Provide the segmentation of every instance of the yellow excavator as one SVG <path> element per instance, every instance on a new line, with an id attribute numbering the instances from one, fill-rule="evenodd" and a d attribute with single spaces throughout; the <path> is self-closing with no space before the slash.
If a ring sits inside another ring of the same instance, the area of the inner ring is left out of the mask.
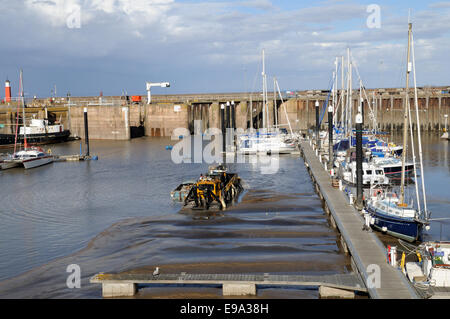
<path id="1" fill-rule="evenodd" d="M 190 185 L 190 187 L 185 187 L 186 196 L 179 196 L 180 198 L 184 197 L 184 206 L 187 206 L 193 209 L 204 209 L 208 210 L 211 206 L 217 206 L 222 209 L 224 209 L 232 202 L 236 199 L 243 189 L 240 177 L 235 173 L 229 173 L 224 165 L 220 165 L 218 166 L 209 168 L 208 174 L 204 175 L 202 174 L 198 180 Z"/>

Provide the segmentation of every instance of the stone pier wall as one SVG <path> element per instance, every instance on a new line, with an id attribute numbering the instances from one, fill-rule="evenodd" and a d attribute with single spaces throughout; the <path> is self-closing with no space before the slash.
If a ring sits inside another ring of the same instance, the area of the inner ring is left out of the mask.
<path id="1" fill-rule="evenodd" d="M 130 139 L 130 106 L 87 106 L 88 116 L 89 138 L 94 139 L 122 140 L 126 140 Z M 70 128 L 72 133 L 72 135 L 84 138 L 85 134 L 84 123 L 84 107 L 80 106 L 70 108 L 71 122 Z"/>
<path id="2" fill-rule="evenodd" d="M 253 121 L 256 128 L 258 119 L 257 114 L 261 114 L 262 104 L 259 93 L 252 93 L 251 103 L 249 94 L 240 93 L 232 94 L 214 94 L 154 96 L 153 103 L 148 106 L 144 97 L 141 104 L 135 104 L 123 97 L 74 97 L 57 99 L 53 101 L 46 99 L 27 102 L 26 116 L 29 121 L 32 117 L 43 118 L 45 113 L 45 107 L 75 135 L 84 138 L 84 127 L 83 108 L 88 106 L 89 134 L 91 139 L 126 140 L 130 138 L 130 128 L 145 125 L 145 136 L 171 136 L 175 128 L 184 128 L 193 131 L 193 120 L 203 120 L 203 131 L 211 127 L 221 128 L 220 105 L 233 100 L 235 104 L 236 128 L 246 128 L 250 120 L 250 104 L 253 109 Z M 288 129 L 286 113 L 294 131 L 304 130 L 315 126 L 315 102 L 319 101 L 321 110 L 329 93 L 321 91 L 297 92 L 296 97 L 287 99 L 282 105 L 280 98 L 277 102 L 278 122 L 283 127 Z M 400 89 L 383 89 L 367 93 L 374 101 L 371 107 L 377 119 L 378 128 L 386 131 L 402 129 L 403 124 L 404 92 Z M 447 90 L 427 89 L 419 91 L 418 97 L 419 113 L 422 130 L 443 130 L 445 123 L 445 114 L 450 115 L 450 95 Z M 14 133 L 17 106 L 2 104 L 0 108 L 0 133 Z M 364 127 L 372 127 L 369 115 L 369 106 L 365 102 L 364 109 Z M 357 113 L 359 93 L 354 91 L 352 116 Z M 414 96 L 411 96 L 412 123 L 416 129 L 417 123 L 414 105 Z M 269 119 L 273 124 L 273 96 L 269 96 Z M 327 120 L 326 113 L 322 123 L 325 128 Z M 341 107 L 335 116 L 341 117 Z M 21 118 L 22 109 L 18 110 Z"/>

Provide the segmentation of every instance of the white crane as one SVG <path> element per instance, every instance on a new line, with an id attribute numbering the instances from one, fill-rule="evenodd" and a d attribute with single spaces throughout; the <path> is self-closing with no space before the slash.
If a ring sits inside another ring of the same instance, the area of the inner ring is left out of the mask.
<path id="1" fill-rule="evenodd" d="M 146 88 L 148 97 L 147 102 L 147 104 L 150 104 L 151 102 L 151 87 L 170 87 L 170 83 L 168 82 L 160 82 L 158 83 L 146 82 Z"/>

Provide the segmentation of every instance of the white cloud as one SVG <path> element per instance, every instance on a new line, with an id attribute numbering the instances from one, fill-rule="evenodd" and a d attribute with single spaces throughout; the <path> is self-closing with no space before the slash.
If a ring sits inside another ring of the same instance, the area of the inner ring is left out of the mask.
<path id="1" fill-rule="evenodd" d="M 450 8 L 450 1 L 444 1 L 446 2 L 441 2 L 433 3 L 429 4 L 429 7 L 432 8 Z"/>
<path id="2" fill-rule="evenodd" d="M 398 15 L 398 11 L 383 9 L 382 26 L 379 30 L 366 28 L 366 6 L 350 1 L 329 1 L 294 10 L 284 10 L 267 0 L 196 2 L 177 2 L 173 0 L 90 0 L 23 0 L 22 5 L 17 2 L 4 8 L 0 7 L 0 26 L 12 31 L 0 35 L 2 43 L 9 43 L 8 49 L 19 52 L 15 59 L 50 66 L 57 63 L 62 67 L 75 68 L 74 63 L 90 65 L 89 68 L 103 72 L 112 66 L 131 68 L 143 74 L 159 72 L 163 75 L 171 73 L 190 85 L 195 85 L 190 72 L 202 72 L 202 77 L 220 75 L 241 71 L 244 64 L 247 70 L 256 72 L 261 62 L 261 49 L 266 48 L 268 73 L 289 79 L 288 85 L 292 88 L 305 86 L 312 87 L 327 85 L 330 71 L 333 67 L 334 56 L 344 55 L 347 45 L 352 49 L 361 69 L 373 83 L 380 81 L 379 76 L 373 77 L 371 70 L 378 67 L 378 62 L 382 59 L 387 73 L 399 64 L 406 44 L 407 24 L 407 9 L 404 16 Z M 450 46 L 448 31 L 450 14 L 442 2 L 415 13 L 413 18 L 418 60 L 424 65 L 449 64 L 442 51 Z M 67 15 L 76 5 L 81 6 L 81 28 L 76 30 L 66 28 Z M 221 76 L 218 82 L 208 81 L 212 85 L 229 85 L 236 82 Z M 219 91 L 237 89 L 217 87 Z M 436 76 L 445 79 L 445 75 Z M 83 72 L 79 67 L 76 72 Z"/>
<path id="3" fill-rule="evenodd" d="M 130 22 L 141 25 L 146 25 L 161 21 L 175 0 L 93 0 L 89 1 L 75 0 L 25 0 L 25 4 L 27 8 L 32 10 L 39 14 L 44 18 L 51 22 L 52 26 L 65 26 L 68 15 L 76 9 L 80 9 L 83 19 L 84 24 L 93 22 L 98 16 L 103 14 L 107 16 L 124 17 Z M 110 22 L 115 20 L 113 17 Z"/>

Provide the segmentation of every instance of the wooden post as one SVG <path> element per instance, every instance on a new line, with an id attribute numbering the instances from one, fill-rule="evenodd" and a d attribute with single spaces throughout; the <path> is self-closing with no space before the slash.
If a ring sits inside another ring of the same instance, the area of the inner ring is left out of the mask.
<path id="1" fill-rule="evenodd" d="M 430 124 L 429 107 L 429 96 L 427 92 L 426 100 L 426 104 L 427 120 L 427 125 L 426 129 L 428 132 Z"/>
<path id="2" fill-rule="evenodd" d="M 442 119 L 441 112 L 441 96 L 439 96 L 438 99 L 438 111 L 439 109 L 438 118 L 438 129 L 440 133 L 441 130 L 441 117 Z"/>
<path id="3" fill-rule="evenodd" d="M 85 137 L 86 149 L 86 155 L 89 156 L 90 156 L 89 143 L 88 126 L 88 120 L 87 107 L 84 107 L 84 119 L 85 133 Z"/>
<path id="4" fill-rule="evenodd" d="M 316 119 L 316 147 L 319 151 L 320 149 L 320 141 L 319 134 L 320 130 L 319 107 L 319 103 L 317 99 L 315 103 Z"/>
<path id="5" fill-rule="evenodd" d="M 225 126 L 225 105 L 223 104 L 221 104 L 220 111 L 221 116 L 221 120 L 222 138 L 222 143 L 223 143 L 222 147 L 222 151 L 225 152 L 226 148 L 226 143 Z"/>
<path id="6" fill-rule="evenodd" d="M 394 100 L 393 96 L 390 97 L 390 101 L 391 109 L 390 107 L 391 117 L 390 130 L 392 134 L 393 128 L 393 124 L 394 114 L 393 110 L 394 106 Z"/>
<path id="7" fill-rule="evenodd" d="M 307 119 L 307 128 L 305 129 L 309 130 L 310 125 L 309 116 L 309 99 L 306 99 L 306 105 L 307 117 L 306 115 Z"/>
<path id="8" fill-rule="evenodd" d="M 362 162 L 363 162 L 362 141 L 362 117 L 359 112 L 356 116 L 356 173 L 357 191 L 356 208 L 361 211 L 363 207 L 363 188 L 362 190 L 363 185 Z"/>

